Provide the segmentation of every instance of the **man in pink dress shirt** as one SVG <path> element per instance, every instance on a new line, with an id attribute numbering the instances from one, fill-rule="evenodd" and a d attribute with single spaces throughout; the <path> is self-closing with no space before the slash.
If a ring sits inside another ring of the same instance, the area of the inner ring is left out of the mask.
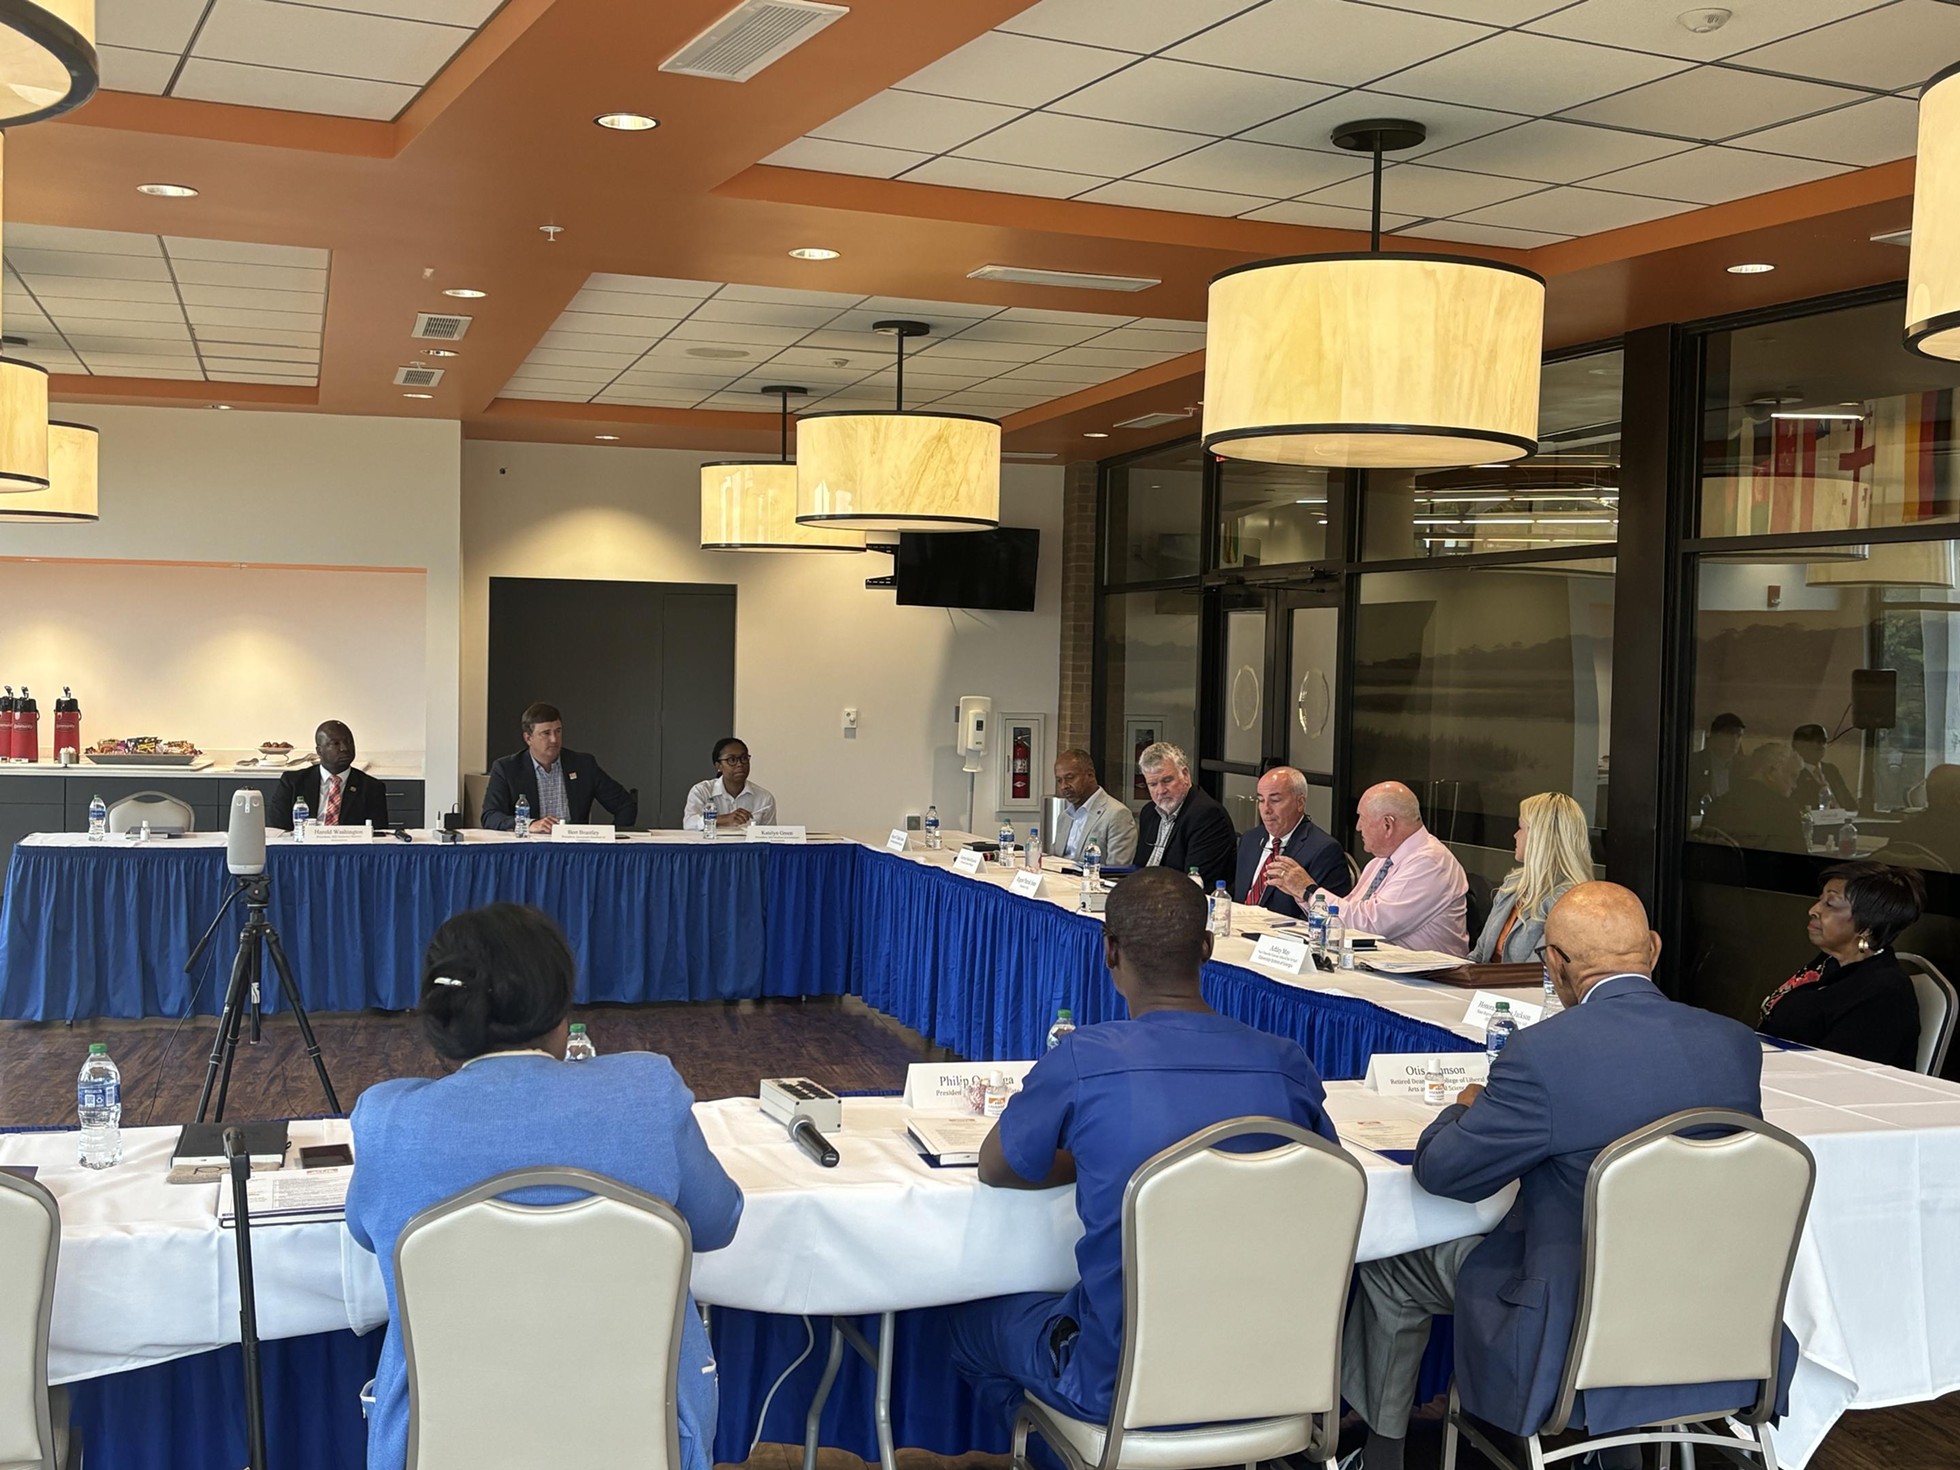
<path id="1" fill-rule="evenodd" d="M 1459 861 L 1423 825 L 1419 804 L 1412 791 L 1400 782 L 1383 782 L 1366 790 L 1358 803 L 1357 828 L 1371 859 L 1348 896 L 1340 900 L 1342 918 L 1349 932 L 1362 931 L 1401 947 L 1467 957 L 1466 906 L 1467 878 Z"/>

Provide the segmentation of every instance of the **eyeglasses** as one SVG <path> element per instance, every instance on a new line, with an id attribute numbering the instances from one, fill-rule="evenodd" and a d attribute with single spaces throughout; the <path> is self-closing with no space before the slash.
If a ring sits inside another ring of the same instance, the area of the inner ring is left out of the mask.
<path id="1" fill-rule="evenodd" d="M 717 763 L 726 764 L 736 764 L 747 765 L 751 763 L 751 757 L 746 754 L 741 755 L 725 755 L 719 758 Z"/>
<path id="2" fill-rule="evenodd" d="M 1553 944 L 1548 943 L 1539 945 L 1534 952 L 1534 957 L 1542 966 L 1545 962 L 1548 949 L 1556 954 L 1568 965 L 1572 963 L 1571 956 L 1561 948 Z"/>

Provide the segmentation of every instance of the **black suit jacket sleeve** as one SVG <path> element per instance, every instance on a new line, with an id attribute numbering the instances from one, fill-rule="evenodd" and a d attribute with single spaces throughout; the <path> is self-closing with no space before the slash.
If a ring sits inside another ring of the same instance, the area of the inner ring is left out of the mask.
<path id="1" fill-rule="evenodd" d="M 267 795 L 265 807 L 265 824 L 270 829 L 290 830 L 292 826 L 294 803 L 301 796 L 303 785 L 309 778 L 317 775 L 317 766 L 304 770 L 283 772 L 280 776 L 276 788 Z M 310 808 L 312 804 L 310 796 L 308 802 Z"/>
<path id="2" fill-rule="evenodd" d="M 634 827 L 637 823 L 637 795 L 608 775 L 598 764 L 595 758 L 587 757 L 592 783 L 591 797 L 613 817 L 615 827 Z"/>
<path id="3" fill-rule="evenodd" d="M 495 830 L 512 830 L 515 824 L 514 815 L 516 800 L 520 793 L 516 788 L 518 783 L 514 778 L 515 757 L 505 756 L 494 762 L 490 770 L 479 820 L 484 828 Z M 533 800 L 533 809 L 535 813 L 537 803 Z"/>
<path id="4" fill-rule="evenodd" d="M 1238 836 L 1225 809 L 1214 801 L 1208 801 L 1190 816 L 1190 824 L 1184 846 L 1183 867 L 1197 867 L 1208 893 L 1220 880 L 1230 885 L 1236 860 Z"/>
<path id="5" fill-rule="evenodd" d="M 350 823 L 371 822 L 378 831 L 390 826 L 385 781 L 364 772 L 350 770 L 343 798 L 343 808 Z"/>
<path id="6" fill-rule="evenodd" d="M 1302 864 L 1317 884 L 1333 896 L 1345 897 L 1353 885 L 1353 875 L 1349 868 L 1345 854 L 1338 844 L 1327 834 L 1313 828 L 1318 841 L 1312 844 L 1312 850 Z"/>

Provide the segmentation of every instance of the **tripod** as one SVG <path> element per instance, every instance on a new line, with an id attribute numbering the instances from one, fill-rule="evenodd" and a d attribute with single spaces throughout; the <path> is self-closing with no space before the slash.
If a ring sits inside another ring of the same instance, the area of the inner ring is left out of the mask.
<path id="1" fill-rule="evenodd" d="M 230 903 L 243 895 L 247 911 L 196 1111 L 196 1122 L 205 1122 L 216 1089 L 214 1121 L 223 1121 L 226 1099 L 245 1009 L 250 1006 L 253 1043 L 259 1040 L 261 1025 L 262 946 L 269 949 L 286 1001 L 292 1009 L 308 1055 L 317 1074 L 330 1112 L 342 1112 L 279 934 L 267 916 L 270 886 L 268 874 L 238 875 L 237 887 L 192 952 L 185 969 L 193 970 Z"/>

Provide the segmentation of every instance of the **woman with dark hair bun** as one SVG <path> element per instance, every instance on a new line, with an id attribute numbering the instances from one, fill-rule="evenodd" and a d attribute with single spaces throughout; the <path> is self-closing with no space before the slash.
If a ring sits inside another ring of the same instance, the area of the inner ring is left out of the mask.
<path id="1" fill-rule="evenodd" d="M 1827 868 L 1821 894 L 1808 913 L 1808 935 L 1818 954 L 1764 1001 L 1759 1033 L 1911 1071 L 1916 1067 L 1920 1017 L 1912 985 L 1891 948 L 1896 936 L 1918 919 L 1925 896 L 1918 873 L 1873 862 L 1850 862 Z"/>
<path id="2" fill-rule="evenodd" d="M 709 1150 L 691 1111 L 693 1098 L 666 1057 L 647 1052 L 617 1053 L 576 1064 L 563 1063 L 576 975 L 569 943 L 554 921 L 533 907 L 499 904 L 453 916 L 438 929 L 425 955 L 418 1010 L 431 1047 L 457 1068 L 442 1079 L 396 1079 L 366 1090 L 352 1115 L 356 1163 L 345 1210 L 349 1232 L 377 1257 L 390 1305 L 390 1321 L 376 1376 L 368 1430 L 369 1470 L 402 1470 L 406 1460 L 409 1409 L 406 1370 L 396 1323 L 395 1243 L 415 1214 L 508 1169 L 542 1166 L 588 1169 L 669 1201 L 688 1222 L 696 1252 L 718 1249 L 733 1239 L 744 1198 Z M 705 1332 L 690 1299 L 684 1321 L 678 1402 L 683 1470 L 710 1470 L 718 1389 Z"/>

